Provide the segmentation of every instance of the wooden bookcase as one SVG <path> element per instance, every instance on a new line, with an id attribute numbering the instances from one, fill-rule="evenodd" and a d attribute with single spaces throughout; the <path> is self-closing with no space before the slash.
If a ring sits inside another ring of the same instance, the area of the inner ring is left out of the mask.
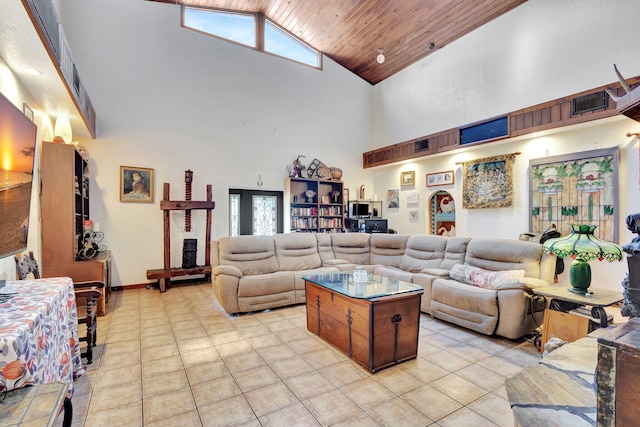
<path id="1" fill-rule="evenodd" d="M 297 178 L 287 178 L 285 184 L 285 228 L 292 232 L 343 232 L 345 215 L 343 201 L 343 182 L 337 181 Z M 308 197 L 305 193 L 313 190 L 313 197 Z M 334 197 L 335 192 L 338 196 Z"/>
<path id="2" fill-rule="evenodd" d="M 90 260 L 81 260 L 78 256 L 78 241 L 84 231 L 84 221 L 90 219 L 89 204 L 89 192 L 88 163 L 72 145 L 47 142 L 43 142 L 40 169 L 41 188 L 42 250 L 41 273 L 43 277 L 69 277 L 75 281 L 99 280 L 105 282 L 105 293 L 98 302 L 98 316 L 104 315 L 111 285 L 111 255 L 110 251 L 105 251 Z"/>

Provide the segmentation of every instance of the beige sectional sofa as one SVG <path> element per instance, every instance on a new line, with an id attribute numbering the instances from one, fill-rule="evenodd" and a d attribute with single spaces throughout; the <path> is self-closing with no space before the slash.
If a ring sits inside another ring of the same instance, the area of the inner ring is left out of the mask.
<path id="1" fill-rule="evenodd" d="M 533 303 L 531 288 L 551 284 L 554 270 L 554 258 L 542 254 L 542 246 L 536 243 L 502 239 L 476 239 L 427 235 L 411 235 L 352 233 L 326 234 L 293 233 L 271 236 L 248 236 L 224 237 L 212 243 L 212 285 L 222 307 L 229 313 L 249 312 L 305 302 L 303 275 L 352 270 L 356 266 L 363 266 L 372 274 L 378 274 L 418 284 L 424 288 L 420 310 L 435 317 L 487 335 L 496 334 L 513 340 L 532 331 L 541 323 L 544 308 Z"/>

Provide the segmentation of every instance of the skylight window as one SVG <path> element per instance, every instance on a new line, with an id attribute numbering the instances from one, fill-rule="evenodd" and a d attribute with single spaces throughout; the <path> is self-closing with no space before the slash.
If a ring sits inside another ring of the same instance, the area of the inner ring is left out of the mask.
<path id="1" fill-rule="evenodd" d="M 220 38 L 237 43 L 268 53 L 317 68 L 321 68 L 321 57 L 320 53 L 264 17 L 261 13 L 245 13 L 189 7 L 183 6 L 183 26 Z M 259 33 L 257 28 L 263 28 L 265 33 Z"/>
<path id="2" fill-rule="evenodd" d="M 225 39 L 255 48 L 257 44 L 256 31 L 256 17 L 252 14 L 243 14 L 185 7 L 183 10 L 184 22 L 185 26 Z"/>
<path id="3" fill-rule="evenodd" d="M 319 67 L 319 53 L 277 26 L 269 20 L 265 20 L 264 51 L 281 56 L 315 67 Z"/>

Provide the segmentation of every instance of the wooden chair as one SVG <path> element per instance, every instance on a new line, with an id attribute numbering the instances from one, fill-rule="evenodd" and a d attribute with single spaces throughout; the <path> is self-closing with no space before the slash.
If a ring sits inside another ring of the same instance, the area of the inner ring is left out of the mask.
<path id="1" fill-rule="evenodd" d="M 86 350 L 82 353 L 82 357 L 86 357 L 87 364 L 91 364 L 93 360 L 93 348 L 96 344 L 97 330 L 97 301 L 102 295 L 102 290 L 105 286 L 103 282 L 97 281 L 89 281 L 85 282 L 74 282 L 74 288 L 78 314 L 78 324 L 86 324 L 86 336 L 79 338 L 79 341 L 87 343 Z M 16 265 L 17 279 L 24 280 L 31 274 L 35 280 L 41 278 L 38 264 L 33 256 L 33 252 L 31 251 L 27 254 L 19 254 L 14 257 Z M 84 305 L 80 305 L 79 301 L 85 301 Z M 81 316 L 82 311 L 86 312 L 85 316 Z"/>

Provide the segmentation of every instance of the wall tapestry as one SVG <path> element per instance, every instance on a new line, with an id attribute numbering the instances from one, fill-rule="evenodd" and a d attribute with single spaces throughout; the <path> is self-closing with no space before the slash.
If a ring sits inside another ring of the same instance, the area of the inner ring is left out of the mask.
<path id="1" fill-rule="evenodd" d="M 618 148 L 610 148 L 530 160 L 530 229 L 532 233 L 541 233 L 554 223 L 562 235 L 570 234 L 568 224 L 584 224 L 597 225 L 595 232 L 596 237 L 608 241 L 617 242 L 618 172 Z"/>
<path id="2" fill-rule="evenodd" d="M 510 154 L 490 157 L 464 162 L 462 164 L 463 190 L 463 208 L 483 208 L 510 207 L 512 204 L 513 182 L 512 170 L 513 166 L 513 160 L 518 153 L 512 153 Z"/>

